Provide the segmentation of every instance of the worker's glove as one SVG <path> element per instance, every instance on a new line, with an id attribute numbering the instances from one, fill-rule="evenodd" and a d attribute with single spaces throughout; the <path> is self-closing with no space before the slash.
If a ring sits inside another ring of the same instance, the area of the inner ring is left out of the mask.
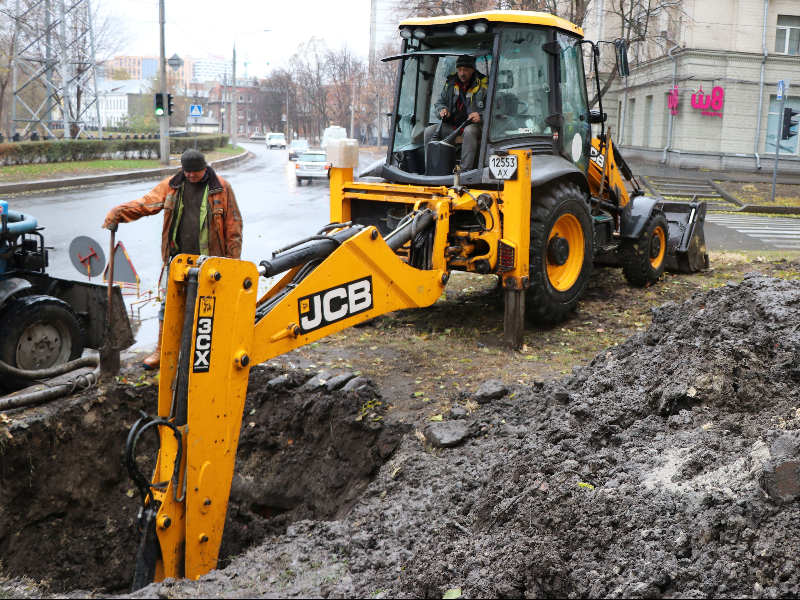
<path id="1" fill-rule="evenodd" d="M 118 229 L 118 224 L 114 222 L 111 222 L 103 227 L 115 233 Z"/>

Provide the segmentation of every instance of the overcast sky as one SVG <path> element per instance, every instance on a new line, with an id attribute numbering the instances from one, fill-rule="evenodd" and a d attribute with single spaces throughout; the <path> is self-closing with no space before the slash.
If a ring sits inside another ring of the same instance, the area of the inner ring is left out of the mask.
<path id="1" fill-rule="evenodd" d="M 313 36 L 324 39 L 333 47 L 346 42 L 360 54 L 367 56 L 369 41 L 370 0 L 266 0 L 261 2 L 252 0 L 166 0 L 166 53 L 168 57 L 175 53 L 200 58 L 215 55 L 231 59 L 235 35 L 237 52 L 237 75 L 243 75 L 244 60 L 248 60 L 247 75 L 263 76 L 273 66 L 281 66 L 294 54 L 298 45 Z M 130 32 L 130 44 L 121 54 L 143 55 L 159 53 L 158 0 L 109 0 L 106 6 L 123 20 Z M 249 33 L 269 28 L 269 33 Z"/>

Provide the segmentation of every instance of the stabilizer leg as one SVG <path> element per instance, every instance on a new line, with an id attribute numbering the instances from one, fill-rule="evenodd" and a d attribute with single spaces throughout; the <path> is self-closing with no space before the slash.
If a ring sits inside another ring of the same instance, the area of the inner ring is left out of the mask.
<path id="1" fill-rule="evenodd" d="M 504 345 L 516 350 L 521 349 L 524 343 L 525 309 L 525 290 L 509 289 L 505 288 L 504 338 Z"/>

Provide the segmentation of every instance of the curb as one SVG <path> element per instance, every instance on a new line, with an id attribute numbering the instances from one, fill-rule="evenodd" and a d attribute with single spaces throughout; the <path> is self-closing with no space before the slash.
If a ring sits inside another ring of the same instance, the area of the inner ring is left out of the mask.
<path id="1" fill-rule="evenodd" d="M 712 212 L 736 212 L 762 214 L 783 214 L 800 215 L 800 207 L 792 206 L 757 205 L 745 205 L 740 207 L 732 208 L 723 207 L 719 206 L 714 208 Z"/>
<path id="2" fill-rule="evenodd" d="M 16 183 L 0 184 L 0 194 L 9 194 L 83 186 L 100 184 L 161 178 L 172 175 L 177 171 L 175 166 L 153 169 L 69 178 Z M 211 162 L 210 166 L 216 170 L 243 162 L 250 159 L 255 155 L 247 150 L 244 154 Z"/>

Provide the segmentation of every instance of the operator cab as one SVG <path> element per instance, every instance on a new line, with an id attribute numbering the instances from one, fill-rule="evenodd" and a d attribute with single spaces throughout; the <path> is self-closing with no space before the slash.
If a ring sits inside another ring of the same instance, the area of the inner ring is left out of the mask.
<path id="1" fill-rule="evenodd" d="M 513 148 L 530 148 L 536 154 L 561 155 L 585 172 L 591 134 L 587 116 L 588 111 L 581 45 L 583 31 L 566 21 L 544 13 L 504 11 L 428 19 L 410 19 L 399 25 L 404 48 L 401 54 L 383 59 L 400 61 L 399 74 L 388 156 L 378 175 L 390 181 L 434 185 L 453 185 L 453 175 L 432 175 L 426 172 L 424 130 L 441 122 L 435 106 L 449 76 L 455 72 L 457 56 L 468 55 L 475 59 L 477 72 L 488 78 L 488 92 L 481 125 L 479 148 L 473 166 L 461 169 L 461 182 L 467 184 L 494 183 L 486 168 L 489 156 L 499 150 Z M 460 161 L 460 139 L 456 139 L 452 168 Z"/>

